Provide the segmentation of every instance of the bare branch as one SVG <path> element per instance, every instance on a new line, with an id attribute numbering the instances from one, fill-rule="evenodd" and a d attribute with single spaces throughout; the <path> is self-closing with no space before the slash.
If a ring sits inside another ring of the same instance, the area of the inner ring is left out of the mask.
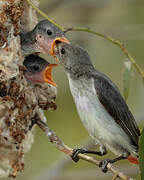
<path id="1" fill-rule="evenodd" d="M 62 154 L 62 156 L 51 165 L 47 167 L 41 172 L 37 174 L 33 178 L 33 180 L 37 180 L 46 179 L 44 180 L 50 179 L 52 180 L 77 179 L 81 180 L 94 179 L 96 175 L 97 179 L 102 178 L 109 179 L 111 178 L 111 174 L 110 173 L 104 174 L 104 178 L 102 175 L 102 172 L 98 169 L 92 168 L 83 170 L 72 170 L 67 172 L 67 170 L 65 173 L 65 169 L 67 169 L 73 162 L 69 157 Z M 139 167 L 133 166 L 130 164 L 122 164 L 118 166 L 118 169 L 123 172 L 126 173 L 131 176 L 135 176 L 137 175 L 139 171 Z M 96 145 L 94 141 L 93 142 L 91 138 L 89 138 L 77 144 L 81 147 L 85 149 L 91 149 L 95 147 Z M 143 120 L 144 118 L 144 114 L 142 113 L 135 115 L 135 117 L 139 125 Z M 45 121 L 46 123 L 46 118 Z"/>
<path id="2" fill-rule="evenodd" d="M 36 121 L 37 125 L 41 128 L 47 137 L 49 138 L 50 142 L 54 144 L 58 150 L 62 151 L 64 153 L 70 157 L 71 157 L 73 153 L 73 149 L 72 149 L 63 143 L 61 139 L 56 135 L 54 131 L 53 131 L 48 127 L 46 123 L 44 123 L 44 120 L 40 120 L 42 119 L 38 116 L 37 115 Z M 110 171 L 115 174 L 117 174 L 117 176 L 124 180 L 132 180 L 134 179 L 125 175 L 114 167 L 113 165 L 109 163 L 107 166 Z M 78 157 L 81 159 L 96 165 L 99 166 L 100 161 L 93 157 L 88 156 L 83 154 L 79 154 Z"/>
<path id="3" fill-rule="evenodd" d="M 104 38 L 104 39 L 109 41 L 113 43 L 119 47 L 120 47 L 123 52 L 127 58 L 131 61 L 133 65 L 139 74 L 141 75 L 142 79 L 144 79 L 144 72 L 136 62 L 133 57 L 132 57 L 128 51 L 125 47 L 123 43 L 119 41 L 114 39 L 114 38 L 111 37 L 95 31 L 90 29 L 91 28 L 67 28 L 69 29 L 65 29 L 64 33 L 65 31 L 65 33 L 71 31 L 78 31 L 87 32 L 101 37 Z"/>

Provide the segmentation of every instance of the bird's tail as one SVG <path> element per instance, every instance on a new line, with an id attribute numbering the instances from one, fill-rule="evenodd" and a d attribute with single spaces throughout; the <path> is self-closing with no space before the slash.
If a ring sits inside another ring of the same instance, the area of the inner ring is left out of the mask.
<path id="1" fill-rule="evenodd" d="M 128 158 L 127 158 L 129 162 L 134 163 L 132 164 L 137 164 L 138 166 L 139 162 L 138 158 L 132 156 L 128 156 Z"/>

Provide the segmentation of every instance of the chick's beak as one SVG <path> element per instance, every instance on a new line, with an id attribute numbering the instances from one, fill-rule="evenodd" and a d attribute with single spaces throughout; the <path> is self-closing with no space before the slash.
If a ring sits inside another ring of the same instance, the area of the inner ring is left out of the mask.
<path id="1" fill-rule="evenodd" d="M 57 85 L 53 80 L 52 75 L 52 68 L 58 66 L 57 64 L 50 64 L 50 65 L 46 67 L 43 74 L 44 78 L 44 81 L 54 86 L 58 86 Z"/>

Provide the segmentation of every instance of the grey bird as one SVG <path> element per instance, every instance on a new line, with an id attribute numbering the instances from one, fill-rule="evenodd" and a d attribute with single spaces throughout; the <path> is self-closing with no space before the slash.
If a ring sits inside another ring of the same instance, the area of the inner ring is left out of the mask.
<path id="1" fill-rule="evenodd" d="M 55 25 L 50 22 L 51 21 L 46 20 L 42 20 L 36 25 L 32 31 L 28 32 L 22 32 L 21 30 L 20 35 L 21 47 L 22 53 L 26 55 L 34 53 L 38 53 L 40 52 L 53 55 L 53 49 L 56 41 L 66 42 L 69 43 L 69 42 L 65 36 L 64 32 Z"/>
<path id="2" fill-rule="evenodd" d="M 100 151 L 89 151 L 82 149 L 75 149 L 72 158 L 74 161 L 78 161 L 78 153 L 89 153 L 96 154 L 101 156 L 106 154 L 107 152 L 106 148 L 110 149 L 113 153 L 117 155 L 118 157 L 114 159 L 105 159 L 101 161 L 99 166 L 102 167 L 102 172 L 107 172 L 107 164 L 115 162 L 122 159 L 128 159 L 131 163 L 138 164 L 138 143 L 140 132 L 137 124 L 125 101 L 119 91 L 116 85 L 104 74 L 96 70 L 92 64 L 91 60 L 88 54 L 85 50 L 80 47 L 64 43 L 60 43 L 56 45 L 54 52 L 56 56 L 60 62 L 63 66 L 68 78 L 69 82 L 70 89 L 79 115 L 82 122 L 92 138 L 100 145 Z"/>

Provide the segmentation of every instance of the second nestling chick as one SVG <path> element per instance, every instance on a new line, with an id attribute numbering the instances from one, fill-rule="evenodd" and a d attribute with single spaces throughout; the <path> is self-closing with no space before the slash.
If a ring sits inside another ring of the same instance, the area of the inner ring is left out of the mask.
<path id="1" fill-rule="evenodd" d="M 52 68 L 57 66 L 57 64 L 51 64 L 44 59 L 36 55 L 30 55 L 26 57 L 23 63 L 24 67 L 25 65 L 26 70 L 24 70 L 24 75 L 27 80 L 33 83 L 46 83 L 50 84 L 54 86 L 56 86 L 56 84 L 53 80 L 52 75 Z"/>

